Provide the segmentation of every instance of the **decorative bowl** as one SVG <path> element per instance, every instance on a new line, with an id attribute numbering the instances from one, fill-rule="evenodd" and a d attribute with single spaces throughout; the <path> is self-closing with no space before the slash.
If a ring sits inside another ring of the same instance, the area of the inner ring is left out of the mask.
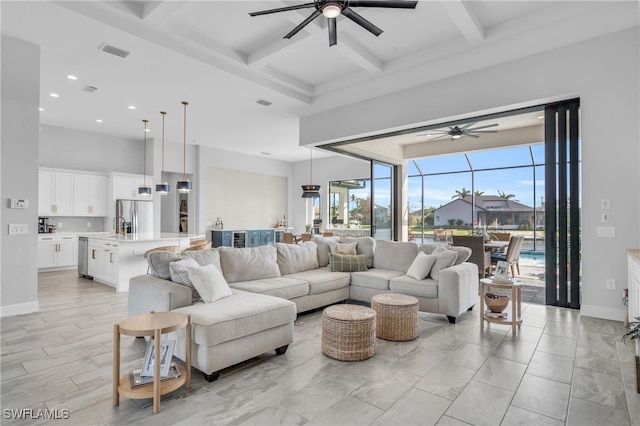
<path id="1" fill-rule="evenodd" d="M 498 295 L 491 293 L 485 293 L 484 297 L 485 299 L 485 303 L 488 309 L 492 312 L 497 313 L 501 313 L 507 306 L 510 300 L 509 296 Z"/>

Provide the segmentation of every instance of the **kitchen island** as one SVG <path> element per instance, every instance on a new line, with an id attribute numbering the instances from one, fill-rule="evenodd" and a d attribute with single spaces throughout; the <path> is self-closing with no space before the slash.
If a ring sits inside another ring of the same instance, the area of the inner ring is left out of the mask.
<path id="1" fill-rule="evenodd" d="M 138 235 L 130 234 L 125 236 L 112 234 L 99 235 L 89 233 L 79 237 L 88 237 L 88 252 L 87 275 L 97 281 L 114 287 L 118 293 L 128 291 L 129 279 L 134 276 L 147 273 L 147 260 L 144 256 L 145 251 L 162 246 L 178 246 L 180 251 L 187 249 L 192 241 L 206 238 L 204 234 L 180 234 L 176 233 L 142 234 Z"/>

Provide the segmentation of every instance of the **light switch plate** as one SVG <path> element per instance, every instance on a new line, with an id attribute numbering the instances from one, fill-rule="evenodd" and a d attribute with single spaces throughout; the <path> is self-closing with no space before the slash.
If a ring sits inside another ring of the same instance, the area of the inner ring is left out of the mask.
<path id="1" fill-rule="evenodd" d="M 615 227 L 609 227 L 603 226 L 601 227 L 597 227 L 597 237 L 607 237 L 612 238 L 610 237 L 615 237 Z"/>
<path id="2" fill-rule="evenodd" d="M 9 224 L 9 235 L 21 235 L 28 234 L 28 225 L 26 224 Z"/>
<path id="3" fill-rule="evenodd" d="M 610 200 L 608 199 L 601 199 L 601 209 L 606 210 L 610 209 Z"/>

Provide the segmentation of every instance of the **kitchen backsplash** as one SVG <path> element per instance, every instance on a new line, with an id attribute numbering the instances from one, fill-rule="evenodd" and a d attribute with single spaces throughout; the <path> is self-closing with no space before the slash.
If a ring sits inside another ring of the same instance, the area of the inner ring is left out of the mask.
<path id="1" fill-rule="evenodd" d="M 103 217 L 49 217 L 48 225 L 55 225 L 57 233 L 80 232 L 107 232 L 111 231 L 111 224 L 106 224 L 107 219 Z"/>

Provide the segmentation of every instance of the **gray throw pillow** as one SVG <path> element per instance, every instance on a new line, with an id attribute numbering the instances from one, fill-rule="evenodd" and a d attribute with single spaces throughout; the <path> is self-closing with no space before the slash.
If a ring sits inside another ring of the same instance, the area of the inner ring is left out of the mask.
<path id="1" fill-rule="evenodd" d="M 458 255 L 456 251 L 452 251 L 447 249 L 443 247 L 439 247 L 433 251 L 432 256 L 433 254 L 436 258 L 435 262 L 431 269 L 430 275 L 432 279 L 437 280 L 439 275 L 440 271 L 446 268 L 453 266 L 456 260 Z"/>
<path id="2" fill-rule="evenodd" d="M 419 252 L 418 254 L 409 268 L 406 275 L 413 278 L 417 280 L 422 280 L 429 276 L 431 270 L 436 260 L 437 256 L 435 255 L 428 255 L 423 252 Z"/>
<path id="3" fill-rule="evenodd" d="M 151 275 L 167 280 L 171 279 L 170 269 L 169 267 L 170 263 L 181 260 L 182 256 L 178 253 L 170 252 L 159 251 L 155 252 L 149 253 L 148 258 L 149 271 Z"/>

